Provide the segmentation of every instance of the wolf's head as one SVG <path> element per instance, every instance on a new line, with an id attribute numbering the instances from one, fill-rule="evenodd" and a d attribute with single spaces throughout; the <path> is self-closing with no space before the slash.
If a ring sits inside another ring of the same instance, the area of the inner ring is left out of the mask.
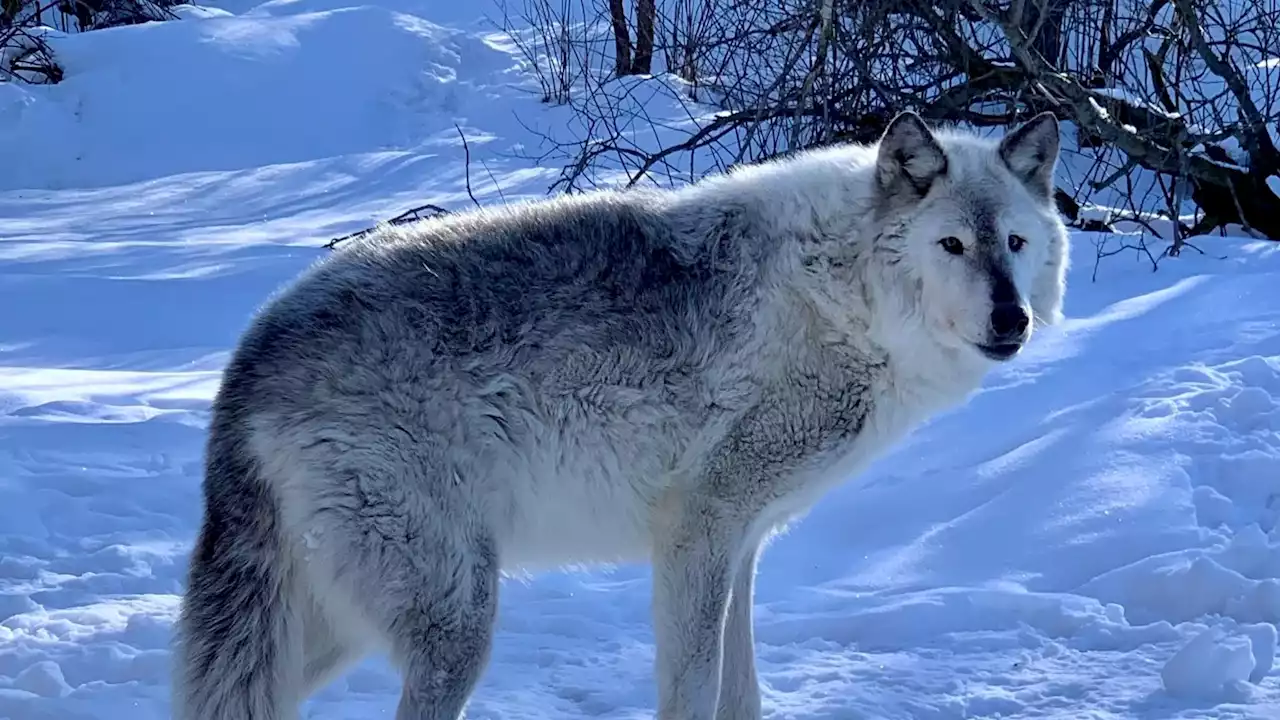
<path id="1" fill-rule="evenodd" d="M 938 341 L 997 361 L 1012 358 L 1029 339 L 1034 327 L 1060 320 L 1067 260 L 1067 233 L 1053 203 L 1053 178 L 1059 151 L 1059 124 L 1049 112 L 1040 115 L 995 141 L 968 135 L 932 132 L 915 113 L 902 113 L 891 122 L 878 144 L 875 172 L 875 208 L 885 232 L 876 240 L 877 250 L 887 256 L 896 273 L 904 273 L 912 298 L 901 298 Z"/>

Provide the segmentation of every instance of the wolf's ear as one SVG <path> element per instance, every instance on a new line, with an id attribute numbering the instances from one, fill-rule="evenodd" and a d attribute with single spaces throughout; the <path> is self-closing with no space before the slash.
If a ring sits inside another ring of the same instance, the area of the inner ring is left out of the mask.
<path id="1" fill-rule="evenodd" d="M 1037 115 L 1021 126 L 1005 135 L 999 144 L 999 153 L 1006 166 L 1032 191 L 1046 199 L 1052 197 L 1054 174 L 1058 158 L 1060 145 L 1058 120 L 1051 112 L 1046 111 Z"/>
<path id="2" fill-rule="evenodd" d="M 905 193 L 914 200 L 923 197 L 929 190 L 935 180 L 946 173 L 948 168 L 947 156 L 938 142 L 920 117 L 913 112 L 903 111 L 891 121 L 880 139 L 876 167 L 876 180 L 881 192 L 891 195 Z"/>

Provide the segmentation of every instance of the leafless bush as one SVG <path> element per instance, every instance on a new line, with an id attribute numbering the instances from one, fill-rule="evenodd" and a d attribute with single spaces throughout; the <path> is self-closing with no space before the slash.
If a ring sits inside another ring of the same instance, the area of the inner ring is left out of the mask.
<path id="1" fill-rule="evenodd" d="M 706 172 L 837 141 L 875 139 L 895 113 L 909 108 L 936 122 L 1002 127 L 1045 109 L 1074 124 L 1085 161 L 1064 163 L 1067 168 L 1087 168 L 1059 192 L 1060 207 L 1075 225 L 1101 228 L 1122 220 L 1153 233 L 1160 224 L 1172 245 L 1164 252 L 1177 255 L 1188 237 L 1236 224 L 1268 238 L 1280 239 L 1280 201 L 1265 180 L 1280 173 L 1274 133 L 1280 113 L 1280 66 L 1270 70 L 1259 65 L 1280 49 L 1280 0 L 1227 3 L 1210 0 L 770 0 L 664 0 L 658 4 L 657 51 L 666 66 L 655 78 L 619 78 L 605 41 L 574 57 L 591 58 L 577 77 L 584 91 L 559 98 L 575 112 L 577 137 L 548 139 L 541 161 L 559 161 L 565 170 L 552 189 L 574 191 L 621 176 L 624 182 L 684 183 Z M 680 126 L 651 117 L 652 98 L 660 96 L 686 113 Z M 1087 209 L 1095 202 L 1117 210 L 1108 218 Z M 606 16 L 605 0 L 597 0 L 599 17 Z"/>
<path id="2" fill-rule="evenodd" d="M 63 75 L 45 38 L 49 30 L 70 33 L 175 18 L 170 9 L 179 0 L 29 0 L 0 0 L 0 81 L 14 81 L 38 84 L 60 83 Z"/>
<path id="3" fill-rule="evenodd" d="M 52 51 L 44 38 L 45 32 L 33 22 L 16 22 L 10 11 L 17 9 L 15 4 L 6 6 L 0 14 L 0 81 L 15 81 L 36 84 L 50 84 L 62 81 L 63 72 L 54 60 Z M 45 8 L 35 7 L 31 17 L 38 17 Z"/>
<path id="4" fill-rule="evenodd" d="M 522 9 L 513 15 L 506 0 L 499 0 L 501 16 L 495 23 L 509 38 L 539 82 L 542 102 L 556 104 L 568 102 L 575 86 L 580 84 L 587 91 L 603 71 L 600 64 L 610 58 L 606 43 L 610 37 L 605 14 L 600 0 L 519 0 Z"/>
<path id="5" fill-rule="evenodd" d="M 702 50 L 710 45 L 716 25 L 716 0 L 669 0 L 656 20 L 660 39 L 659 45 L 666 68 L 696 89 Z M 696 100 L 696 91 L 693 95 Z"/>

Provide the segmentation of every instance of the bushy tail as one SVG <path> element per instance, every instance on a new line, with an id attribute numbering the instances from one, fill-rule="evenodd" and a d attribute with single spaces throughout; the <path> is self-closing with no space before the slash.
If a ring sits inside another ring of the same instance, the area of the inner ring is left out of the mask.
<path id="1" fill-rule="evenodd" d="M 230 431 L 214 429 L 209 441 L 206 465 L 204 519 L 192 554 L 186 591 L 176 632 L 173 673 L 172 716 L 175 720 L 283 720 L 296 714 L 301 639 L 291 597 L 290 555 L 281 537 L 277 504 L 261 477 L 259 467 Z"/>

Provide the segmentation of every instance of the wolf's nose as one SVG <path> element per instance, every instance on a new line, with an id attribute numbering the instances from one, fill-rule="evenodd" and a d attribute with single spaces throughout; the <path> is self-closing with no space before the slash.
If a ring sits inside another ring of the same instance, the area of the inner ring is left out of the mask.
<path id="1" fill-rule="evenodd" d="M 990 320 L 992 332 L 998 340 L 1012 340 L 1021 339 L 1026 330 L 1030 320 L 1026 311 L 1017 303 L 997 303 L 993 309 Z"/>

